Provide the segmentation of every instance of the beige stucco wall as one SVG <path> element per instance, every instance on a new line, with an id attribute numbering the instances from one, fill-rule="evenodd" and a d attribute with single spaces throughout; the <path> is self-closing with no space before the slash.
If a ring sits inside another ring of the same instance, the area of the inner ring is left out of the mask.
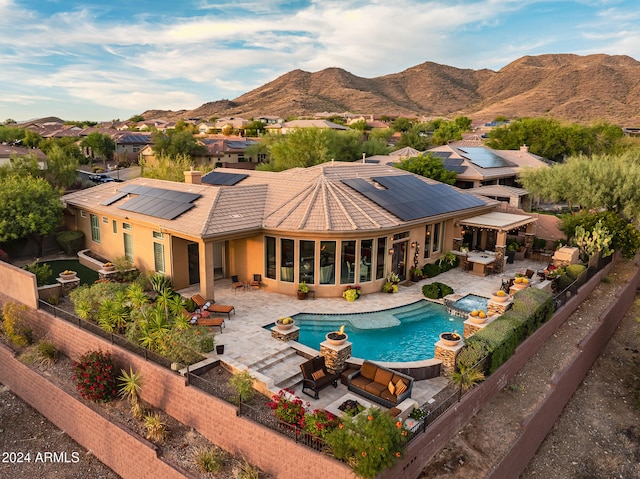
<path id="1" fill-rule="evenodd" d="M 10 297 L 14 300 L 26 305 L 36 310 L 38 306 L 38 294 L 36 278 L 34 274 L 0 260 L 0 277 L 2 277 L 2 289 L 4 294 Z"/>

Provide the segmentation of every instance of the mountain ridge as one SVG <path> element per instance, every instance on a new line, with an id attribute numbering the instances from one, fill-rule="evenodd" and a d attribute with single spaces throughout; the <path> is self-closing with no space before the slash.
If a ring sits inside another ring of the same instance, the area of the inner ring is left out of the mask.
<path id="1" fill-rule="evenodd" d="M 442 117 L 467 116 L 475 120 L 489 121 L 499 115 L 514 118 L 547 116 L 563 120 L 581 123 L 607 121 L 623 126 L 640 125 L 640 62 L 628 56 L 599 54 L 583 56 L 572 54 L 546 54 L 534 56 L 523 56 L 497 71 L 464 69 L 427 61 L 400 72 L 372 78 L 359 77 L 341 68 L 332 67 L 313 73 L 295 69 L 264 85 L 233 99 L 208 102 L 192 110 L 149 110 L 141 114 L 146 118 L 163 118 L 169 120 L 234 116 L 249 117 L 268 115 L 287 117 L 306 117 L 321 112 L 348 112 L 360 114 Z"/>

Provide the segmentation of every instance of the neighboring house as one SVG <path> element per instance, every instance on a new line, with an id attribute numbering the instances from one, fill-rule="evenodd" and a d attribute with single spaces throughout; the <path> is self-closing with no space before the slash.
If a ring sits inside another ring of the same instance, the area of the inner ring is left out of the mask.
<path id="1" fill-rule="evenodd" d="M 151 133 L 139 132 L 117 132 L 111 136 L 115 143 L 115 151 L 114 156 L 118 163 L 137 163 L 143 148 L 148 145 L 152 145 Z"/>
<path id="2" fill-rule="evenodd" d="M 143 271 L 163 273 L 171 277 L 178 290 L 198 283 L 202 295 L 214 300 L 216 280 L 234 275 L 245 281 L 260 273 L 263 285 L 269 291 L 295 295 L 298 283 L 305 281 L 318 296 L 339 297 L 347 285 L 359 284 L 365 293 L 378 292 L 391 271 L 406 279 L 410 267 L 436 261 L 444 253 L 461 245 L 460 226 L 463 220 L 472 218 L 471 228 L 496 206 L 497 202 L 389 166 L 332 162 L 312 167 L 275 172 L 216 169 L 204 176 L 198 171 L 185 171 L 186 183 L 139 178 L 122 183 L 111 183 L 64 195 L 66 227 L 85 232 L 86 247 L 108 259 L 127 256 Z M 487 226 L 502 229 L 489 232 L 477 227 L 477 241 L 481 246 L 493 244 L 504 253 L 507 228 L 525 226 L 532 239 L 533 233 L 529 226 L 536 220 L 520 216 Z"/>
<path id="3" fill-rule="evenodd" d="M 15 146 L 0 144 L 0 166 L 10 165 L 13 157 L 17 157 L 30 155 L 34 155 L 37 159 L 40 170 L 47 170 L 47 157 L 40 149 L 34 148 L 28 148 L 20 146 Z"/>
<path id="4" fill-rule="evenodd" d="M 510 204 L 524 208 L 530 205 L 531 200 L 523 197 L 529 193 L 523 190 L 516 192 L 520 187 L 518 180 L 519 175 L 523 168 L 539 168 L 549 166 L 543 158 L 528 151 L 528 147 L 523 146 L 518 150 L 494 150 L 483 146 L 479 146 L 476 140 L 464 140 L 463 141 L 433 148 L 426 151 L 441 158 L 446 169 L 457 173 L 456 186 L 463 189 L 469 189 L 473 188 L 475 192 L 479 192 L 478 188 L 493 186 L 502 186 L 509 187 L 509 190 L 504 190 L 499 194 L 494 191 L 488 194 L 492 197 L 499 196 L 505 198 L 505 194 L 511 192 L 508 196 Z"/>
<path id="5" fill-rule="evenodd" d="M 283 118 L 275 116 L 257 116 L 259 117 L 255 117 L 255 121 L 260 121 L 264 123 L 266 125 L 271 125 L 281 123 L 285 121 Z"/>
<path id="6" fill-rule="evenodd" d="M 206 154 L 202 156 L 194 157 L 194 159 L 197 164 L 209 166 L 213 168 L 224 167 L 230 168 L 239 167 L 245 169 L 254 169 L 256 164 L 266 161 L 266 156 L 256 157 L 245 154 L 247 148 L 258 143 L 259 139 L 253 139 L 241 137 L 230 138 L 224 137 L 222 138 L 207 138 L 199 139 L 198 142 L 206 147 Z"/>
<path id="7" fill-rule="evenodd" d="M 350 129 L 345 126 L 337 124 L 326 120 L 293 120 L 293 121 L 282 123 L 280 131 L 283 134 L 293 131 L 297 129 L 306 128 L 310 128 L 329 129 L 342 131 Z"/>

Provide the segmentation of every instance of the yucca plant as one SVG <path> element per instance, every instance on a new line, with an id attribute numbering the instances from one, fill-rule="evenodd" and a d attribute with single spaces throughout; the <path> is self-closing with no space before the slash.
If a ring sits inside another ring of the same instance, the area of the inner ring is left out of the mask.
<path id="1" fill-rule="evenodd" d="M 459 367 L 459 369 L 454 370 L 451 374 L 450 380 L 455 385 L 464 391 L 468 391 L 477 385 L 477 384 L 485 379 L 484 374 L 476 368 Z"/>
<path id="2" fill-rule="evenodd" d="M 122 374 L 118 379 L 120 382 L 119 394 L 124 399 L 128 399 L 131 404 L 131 410 L 134 417 L 140 420 L 143 416 L 143 409 L 140 400 L 140 393 L 142 385 L 142 377 L 140 372 L 133 372 L 131 365 L 128 373 L 123 369 L 121 370 Z"/>
<path id="3" fill-rule="evenodd" d="M 144 426 L 146 430 L 146 438 L 154 442 L 158 443 L 162 443 L 166 440 L 168 433 L 167 425 L 163 423 L 158 413 L 150 413 L 144 416 Z"/>

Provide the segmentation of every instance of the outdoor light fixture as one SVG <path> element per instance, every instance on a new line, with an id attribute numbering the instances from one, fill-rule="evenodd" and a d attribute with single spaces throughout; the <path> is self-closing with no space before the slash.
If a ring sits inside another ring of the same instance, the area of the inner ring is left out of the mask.
<path id="1" fill-rule="evenodd" d="M 416 246 L 416 242 L 412 242 L 411 245 L 412 248 L 415 248 Z"/>
<path id="2" fill-rule="evenodd" d="M 395 252 L 393 248 L 390 248 L 388 252 L 390 255 L 394 254 L 394 252 Z"/>

